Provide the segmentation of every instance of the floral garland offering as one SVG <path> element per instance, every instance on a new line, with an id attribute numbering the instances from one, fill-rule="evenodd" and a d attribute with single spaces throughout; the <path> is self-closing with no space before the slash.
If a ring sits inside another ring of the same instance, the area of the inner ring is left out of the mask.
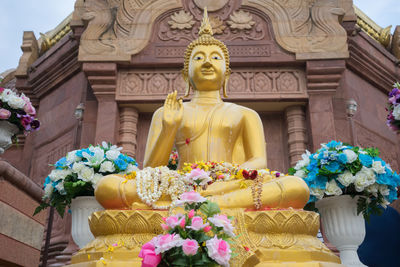
<path id="1" fill-rule="evenodd" d="M 120 152 L 123 148 L 102 142 L 102 145 L 95 146 L 73 151 L 67 153 L 67 155 L 56 162 L 55 167 L 45 180 L 44 187 L 45 192 L 42 203 L 37 207 L 34 214 L 38 213 L 42 210 L 50 206 L 54 206 L 62 218 L 63 217 L 66 206 L 70 206 L 72 199 L 79 196 L 94 196 L 94 189 L 102 177 L 111 174 L 127 174 L 138 170 L 136 161 L 132 158 Z"/>
<path id="2" fill-rule="evenodd" d="M 387 117 L 387 124 L 393 131 L 400 132 L 400 83 L 396 82 L 393 86 L 393 90 L 389 93 L 389 101 L 387 111 L 388 109 L 389 113 Z"/>
<path id="3" fill-rule="evenodd" d="M 0 87 L 0 119 L 5 120 L 17 126 L 21 132 L 27 134 L 32 131 L 38 130 L 40 126 L 40 122 L 36 118 L 36 111 L 31 102 L 29 98 L 22 93 L 19 97 L 14 91 Z"/>
<path id="4" fill-rule="evenodd" d="M 380 158 L 378 149 L 374 148 L 361 148 L 348 145 L 335 141 L 331 141 L 320 148 L 316 153 L 312 154 L 307 151 L 302 156 L 302 160 L 298 161 L 294 168 L 289 169 L 289 174 L 303 178 L 310 189 L 310 195 L 309 204 L 325 197 L 341 195 L 349 195 L 353 196 L 360 195 L 358 202 L 358 213 L 362 212 L 367 221 L 372 213 L 378 214 L 382 211 L 378 206 L 385 206 L 397 198 L 397 187 L 400 186 L 400 176 L 386 163 Z"/>
<path id="5" fill-rule="evenodd" d="M 167 233 L 154 238 L 143 246 L 138 256 L 142 259 L 142 267 L 167 266 L 229 266 L 229 261 L 232 255 L 230 244 L 235 236 L 231 220 L 233 219 L 219 213 L 220 209 L 217 204 L 209 201 L 196 192 L 192 191 L 183 193 L 179 198 L 178 204 L 184 206 L 186 213 L 182 214 L 173 215 L 163 219 L 165 223 L 161 225 Z"/>

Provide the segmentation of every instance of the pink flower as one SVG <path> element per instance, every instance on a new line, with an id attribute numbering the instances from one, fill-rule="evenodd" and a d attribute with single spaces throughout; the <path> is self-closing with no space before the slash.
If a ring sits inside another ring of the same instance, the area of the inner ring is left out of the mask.
<path id="1" fill-rule="evenodd" d="M 182 241 L 183 241 L 179 235 L 173 234 L 167 234 L 163 235 L 160 235 L 153 239 L 154 241 L 156 255 L 164 252 L 174 247 L 178 247 L 182 245 Z"/>
<path id="2" fill-rule="evenodd" d="M 166 225 L 172 229 L 179 225 L 180 224 L 180 220 L 182 216 L 183 215 L 179 214 L 177 215 L 176 215 L 168 217 L 165 219 Z"/>
<path id="3" fill-rule="evenodd" d="M 229 266 L 229 261 L 231 256 L 231 252 L 230 247 L 228 243 L 222 239 L 218 239 L 217 236 L 213 236 L 215 237 L 211 239 L 206 241 L 206 246 L 208 250 L 208 254 L 210 258 L 214 260 L 219 264 L 223 266 Z"/>
<path id="4" fill-rule="evenodd" d="M 201 203 L 206 201 L 207 199 L 203 197 L 198 193 L 194 191 L 189 191 L 191 192 L 186 192 L 180 195 L 180 200 L 176 201 L 176 205 L 179 206 L 183 205 L 185 203 L 191 204 L 194 203 Z"/>
<path id="5" fill-rule="evenodd" d="M 230 236 L 234 237 L 235 235 L 233 232 L 234 229 L 231 223 L 231 220 L 225 215 L 217 214 L 210 218 L 207 219 L 213 224 L 218 227 L 222 227 L 224 232 Z"/>
<path id="6" fill-rule="evenodd" d="M 0 87 L 0 95 L 4 90 L 4 88 Z"/>
<path id="7" fill-rule="evenodd" d="M 191 219 L 194 217 L 195 213 L 196 212 L 192 209 L 188 214 L 188 218 Z"/>
<path id="8" fill-rule="evenodd" d="M 211 226 L 207 226 L 205 227 L 204 227 L 203 231 L 206 233 L 210 231 L 212 228 Z"/>
<path id="9" fill-rule="evenodd" d="M 185 255 L 190 256 L 194 255 L 196 254 L 199 247 L 199 246 L 196 240 L 188 239 L 183 240 L 182 249 Z"/>
<path id="10" fill-rule="evenodd" d="M 187 226 L 187 228 L 192 229 L 196 231 L 200 230 L 209 225 L 207 224 L 209 223 L 204 224 L 202 218 L 198 216 L 194 216 L 196 217 L 193 217 L 191 221 L 191 225 L 189 226 Z"/>
<path id="11" fill-rule="evenodd" d="M 168 231 L 170 229 L 168 225 L 164 224 L 161 224 L 161 228 L 162 226 L 163 230 Z"/>
<path id="12" fill-rule="evenodd" d="M 0 111 L 0 119 L 7 119 L 11 116 L 11 112 L 9 110 L 1 108 Z"/>
<path id="13" fill-rule="evenodd" d="M 185 217 L 183 217 L 180 222 L 179 224 L 181 228 L 185 228 L 185 226 L 186 222 Z"/>
<path id="14" fill-rule="evenodd" d="M 24 111 L 28 114 L 33 116 L 36 115 L 36 111 L 35 109 L 30 102 L 26 103 L 25 103 L 24 107 Z"/>
<path id="15" fill-rule="evenodd" d="M 152 242 L 153 240 L 143 245 L 139 254 L 139 257 L 143 259 L 142 262 L 142 267 L 154 267 L 158 265 L 160 263 L 161 259 L 161 254 L 156 254 L 154 245 Z"/>
<path id="16" fill-rule="evenodd" d="M 185 176 L 184 180 L 187 182 L 192 184 L 205 185 L 212 180 L 209 175 L 205 171 L 198 168 L 194 169 L 190 172 L 190 173 Z"/>

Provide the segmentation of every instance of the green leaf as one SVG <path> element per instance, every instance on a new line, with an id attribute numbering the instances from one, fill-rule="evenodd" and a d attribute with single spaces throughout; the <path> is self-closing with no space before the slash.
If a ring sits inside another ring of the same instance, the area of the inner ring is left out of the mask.
<path id="1" fill-rule="evenodd" d="M 181 257 L 177 258 L 177 259 L 173 261 L 173 265 L 176 266 L 188 266 L 187 261 L 187 257 Z"/>
<path id="2" fill-rule="evenodd" d="M 51 205 L 47 204 L 49 203 L 42 202 L 35 210 L 33 216 L 34 216 Z"/>
<path id="3" fill-rule="evenodd" d="M 294 175 L 295 172 L 296 174 L 296 170 L 292 167 L 290 169 L 289 167 L 288 174 L 290 175 Z"/>
<path id="4" fill-rule="evenodd" d="M 213 202 L 208 201 L 206 202 L 200 206 L 200 211 L 205 215 L 208 217 L 211 217 L 221 212 L 220 208 L 219 208 L 218 204 L 217 204 Z"/>

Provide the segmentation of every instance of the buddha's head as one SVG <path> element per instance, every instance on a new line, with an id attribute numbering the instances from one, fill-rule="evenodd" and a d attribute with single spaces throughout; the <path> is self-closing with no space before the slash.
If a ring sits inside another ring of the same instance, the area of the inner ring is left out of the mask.
<path id="1" fill-rule="evenodd" d="M 190 86 L 195 90 L 204 91 L 213 91 L 223 89 L 224 96 L 227 97 L 226 92 L 226 88 L 230 74 L 229 61 L 229 55 L 228 50 L 224 43 L 214 38 L 213 36 L 212 28 L 209 21 L 206 8 L 205 10 L 202 24 L 199 31 L 199 37 L 190 43 L 185 51 L 184 64 L 184 68 L 182 71 L 183 77 L 187 84 L 185 96 L 189 96 Z"/>

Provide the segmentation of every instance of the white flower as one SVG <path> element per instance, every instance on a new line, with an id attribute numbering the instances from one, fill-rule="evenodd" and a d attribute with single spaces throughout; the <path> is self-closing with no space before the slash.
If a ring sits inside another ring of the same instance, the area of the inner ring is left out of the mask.
<path id="1" fill-rule="evenodd" d="M 8 101 L 8 105 L 12 108 L 17 109 L 23 109 L 25 105 L 25 101 L 21 98 L 17 96 L 11 96 Z"/>
<path id="2" fill-rule="evenodd" d="M 83 157 L 87 159 L 87 162 L 85 162 L 86 165 L 91 166 L 98 166 L 105 160 L 104 155 L 104 150 L 98 147 L 90 147 L 89 150 L 94 154 L 93 156 L 85 152 L 82 153 Z"/>
<path id="3" fill-rule="evenodd" d="M 86 167 L 86 166 L 82 168 L 78 174 L 78 178 L 84 181 L 89 182 L 93 179 L 94 175 L 94 169 L 90 167 Z"/>
<path id="4" fill-rule="evenodd" d="M 9 89 L 5 89 L 2 93 L 1 95 L 1 99 L 5 102 L 9 102 L 9 100 L 13 97 L 17 95 L 13 92 L 13 91 Z"/>
<path id="5" fill-rule="evenodd" d="M 387 185 L 379 185 L 379 191 L 381 195 L 386 196 L 390 194 L 390 191 Z"/>
<path id="6" fill-rule="evenodd" d="M 127 174 L 128 172 L 128 174 L 135 171 L 135 172 L 139 170 L 140 169 L 136 166 L 131 164 L 128 164 L 126 171 Z"/>
<path id="7" fill-rule="evenodd" d="M 98 183 L 104 176 L 100 174 L 97 173 L 95 174 L 94 175 L 91 182 L 92 184 L 93 189 L 96 189 L 96 187 Z"/>
<path id="8" fill-rule="evenodd" d="M 309 165 L 310 161 L 309 156 L 311 155 L 309 151 L 307 149 L 306 152 L 301 155 L 302 158 L 303 159 L 297 162 L 295 167 L 293 168 L 297 170 L 298 170 L 305 166 Z"/>
<path id="9" fill-rule="evenodd" d="M 337 184 L 333 178 L 332 180 L 326 183 L 326 189 L 325 193 L 328 195 L 335 195 L 337 196 L 342 194 L 342 191 Z"/>
<path id="10" fill-rule="evenodd" d="M 212 217 L 207 219 L 211 222 L 211 223 L 218 227 L 222 227 L 224 232 L 230 236 L 233 237 L 235 237 L 233 224 L 232 226 L 231 221 L 226 215 L 222 214 L 217 214 Z"/>
<path id="11" fill-rule="evenodd" d="M 353 161 L 357 160 L 358 156 L 355 152 L 349 149 L 347 149 L 342 152 L 346 155 L 347 159 L 347 162 L 350 163 L 355 162 Z"/>
<path id="12" fill-rule="evenodd" d="M 322 199 L 324 195 L 324 190 L 319 188 L 310 188 L 310 194 L 315 196 L 318 199 Z"/>
<path id="13" fill-rule="evenodd" d="M 203 170 L 197 168 L 195 169 L 194 169 L 184 177 L 184 181 L 190 184 L 206 185 L 208 182 L 212 181 L 212 180 L 208 174 L 208 173 Z"/>
<path id="14" fill-rule="evenodd" d="M 353 176 L 351 172 L 347 170 L 342 174 L 338 175 L 338 177 L 337 179 L 342 185 L 347 187 L 348 186 L 355 181 L 355 176 Z"/>
<path id="15" fill-rule="evenodd" d="M 78 173 L 85 167 L 85 164 L 82 162 L 75 162 L 72 167 L 73 172 Z"/>
<path id="16" fill-rule="evenodd" d="M 107 158 L 108 159 L 112 161 L 116 160 L 120 154 L 120 151 L 118 150 L 110 150 L 106 152 L 106 156 Z"/>
<path id="17" fill-rule="evenodd" d="M 68 152 L 66 158 L 67 162 L 72 163 L 82 160 L 81 159 L 80 157 L 76 155 L 76 151 L 78 150 L 73 150 L 75 151 Z"/>
<path id="18" fill-rule="evenodd" d="M 372 194 L 373 196 L 377 197 L 377 194 L 379 189 L 379 185 L 375 183 L 371 185 L 366 188 L 366 190 L 367 192 Z"/>
<path id="19" fill-rule="evenodd" d="M 301 178 L 305 178 L 307 176 L 304 170 L 297 170 L 294 174 L 294 176 L 300 177 Z"/>
<path id="20" fill-rule="evenodd" d="M 57 181 L 63 179 L 69 175 L 72 174 L 72 171 L 68 169 L 64 169 L 58 170 L 60 169 L 55 169 L 54 171 L 53 169 L 49 175 L 49 178 L 53 181 Z"/>
<path id="21" fill-rule="evenodd" d="M 51 183 L 47 184 L 44 190 L 43 200 L 44 199 L 46 199 L 50 198 L 51 195 L 54 189 Z"/>
<path id="22" fill-rule="evenodd" d="M 100 167 L 99 172 L 100 172 L 104 173 L 109 172 L 111 173 L 115 171 L 115 169 L 114 164 L 110 161 L 106 161 L 102 163 Z"/>
<path id="23" fill-rule="evenodd" d="M 355 183 L 354 181 L 356 191 L 358 192 L 362 192 L 366 187 L 375 183 L 376 179 L 375 175 L 372 169 L 367 167 L 363 166 L 361 170 L 355 175 Z"/>
<path id="24" fill-rule="evenodd" d="M 393 111 L 393 115 L 396 120 L 400 120 L 400 104 L 396 104 L 394 107 Z"/>
<path id="25" fill-rule="evenodd" d="M 66 195 L 66 193 L 64 189 L 64 184 L 62 181 L 58 183 L 55 187 L 61 195 Z"/>
<path id="26" fill-rule="evenodd" d="M 386 173 L 384 165 L 383 167 L 381 161 L 373 161 L 372 166 L 372 168 L 376 173 L 381 174 Z"/>

